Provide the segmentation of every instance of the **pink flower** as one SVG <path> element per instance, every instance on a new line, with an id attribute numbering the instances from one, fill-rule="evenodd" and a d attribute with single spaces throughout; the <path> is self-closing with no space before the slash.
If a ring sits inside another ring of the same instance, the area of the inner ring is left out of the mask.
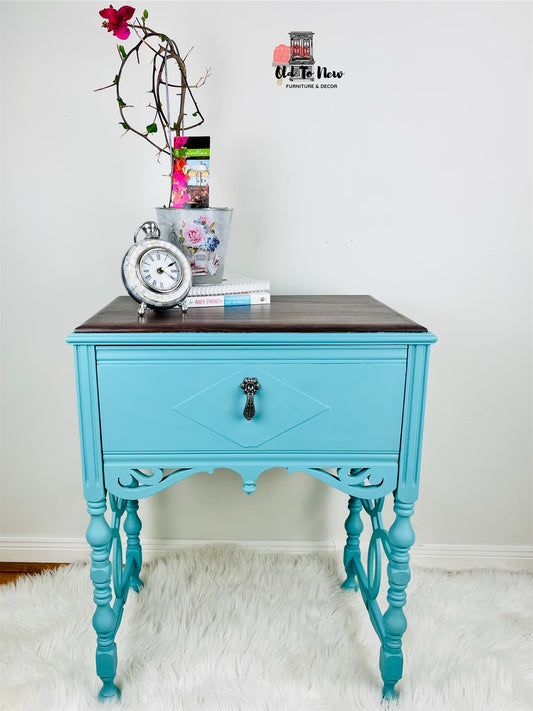
<path id="1" fill-rule="evenodd" d="M 204 238 L 204 233 L 203 229 L 199 226 L 194 224 L 189 224 L 185 226 L 183 231 L 185 243 L 186 246 L 197 247 L 201 244 Z"/>
<path id="2" fill-rule="evenodd" d="M 174 148 L 176 149 L 180 149 L 184 147 L 188 139 L 188 137 L 182 136 L 176 136 L 174 139 Z"/>
<path id="3" fill-rule="evenodd" d="M 186 185 L 188 180 L 186 175 L 182 173 L 178 172 L 174 172 L 173 175 L 173 184 L 176 185 Z"/>
<path id="4" fill-rule="evenodd" d="M 182 208 L 188 200 L 188 194 L 184 186 L 176 185 L 176 183 L 173 187 L 172 200 L 172 207 Z"/>
<path id="5" fill-rule="evenodd" d="M 127 21 L 131 19 L 135 11 L 134 7 L 128 6 L 123 6 L 116 11 L 111 4 L 109 7 L 99 11 L 100 16 L 104 18 L 107 22 L 103 23 L 104 27 L 107 27 L 108 32 L 113 32 L 114 35 L 120 39 L 125 39 L 129 38 L 130 30 L 127 25 Z"/>

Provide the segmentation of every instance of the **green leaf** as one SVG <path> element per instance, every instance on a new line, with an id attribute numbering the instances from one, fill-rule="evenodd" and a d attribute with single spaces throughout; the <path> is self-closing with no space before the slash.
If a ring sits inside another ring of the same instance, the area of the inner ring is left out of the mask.
<path id="1" fill-rule="evenodd" d="M 120 122 L 120 124 L 125 130 L 129 130 L 130 129 L 129 125 L 125 122 Z"/>
<path id="2" fill-rule="evenodd" d="M 163 34 L 161 34 L 160 37 L 162 42 L 166 42 L 167 41 L 167 37 Z"/>
<path id="3" fill-rule="evenodd" d="M 142 17 L 142 18 L 144 22 L 147 18 L 148 20 L 148 11 L 145 9 L 143 12 Z"/>
<path id="4" fill-rule="evenodd" d="M 157 125 L 156 123 L 152 123 L 146 127 L 147 133 L 153 133 L 157 132 Z"/>
<path id="5" fill-rule="evenodd" d="M 121 97 L 117 97 L 117 100 L 120 107 L 125 107 L 127 104 L 123 101 Z"/>
<path id="6" fill-rule="evenodd" d="M 116 84 L 118 82 L 119 76 L 117 75 L 115 75 L 113 82 L 113 84 Z"/>
<path id="7" fill-rule="evenodd" d="M 124 59 L 126 59 L 127 55 L 124 46 L 120 45 L 118 45 L 118 49 L 120 56 Z"/>

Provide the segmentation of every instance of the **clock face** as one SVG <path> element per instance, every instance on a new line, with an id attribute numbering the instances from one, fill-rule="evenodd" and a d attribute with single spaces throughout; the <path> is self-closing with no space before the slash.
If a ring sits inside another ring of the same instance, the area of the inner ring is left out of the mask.
<path id="1" fill-rule="evenodd" d="M 129 294 L 137 301 L 154 308 L 170 308 L 182 303 L 186 297 L 192 284 L 192 273 L 190 265 L 186 257 L 174 244 L 158 239 L 146 239 L 131 246 L 124 258 L 122 268 L 122 275 L 124 284 Z"/>
<path id="2" fill-rule="evenodd" d="M 171 291 L 177 287 L 181 280 L 182 270 L 174 255 L 167 250 L 159 247 L 155 247 L 145 252 L 141 257 L 139 261 L 139 271 L 141 278 L 148 287 L 158 292 L 167 292 Z"/>

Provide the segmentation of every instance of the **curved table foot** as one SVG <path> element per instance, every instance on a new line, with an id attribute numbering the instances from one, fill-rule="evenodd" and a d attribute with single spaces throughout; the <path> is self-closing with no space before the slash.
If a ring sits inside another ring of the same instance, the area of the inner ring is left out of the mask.
<path id="1" fill-rule="evenodd" d="M 398 694 L 393 686 L 388 685 L 384 685 L 383 690 L 382 696 L 384 701 L 398 701 Z"/>
<path id="2" fill-rule="evenodd" d="M 114 699 L 119 699 L 121 695 L 119 688 L 112 682 L 104 682 L 101 691 L 99 692 L 98 699 L 100 702 L 110 701 Z"/>

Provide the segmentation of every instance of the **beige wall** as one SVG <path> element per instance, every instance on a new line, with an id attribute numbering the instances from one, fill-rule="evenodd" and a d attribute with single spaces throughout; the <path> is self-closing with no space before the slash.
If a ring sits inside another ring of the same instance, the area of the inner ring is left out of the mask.
<path id="1" fill-rule="evenodd" d="M 210 65 L 213 75 L 197 95 L 212 142 L 212 204 L 235 207 L 228 271 L 271 279 L 273 293 L 369 293 L 426 325 L 440 337 L 432 353 L 421 493 L 415 521 L 419 545 L 522 550 L 531 543 L 532 499 L 531 429 L 532 9 L 531 3 L 201 2 L 149 2 L 150 23 L 179 40 L 183 52 L 194 46 L 188 69 L 194 78 Z M 118 66 L 113 38 L 99 28 L 101 3 L 1 2 L 2 78 L 2 412 L 3 420 L 1 541 L 6 557 L 47 560 L 80 549 L 87 519 L 82 499 L 72 355 L 64 339 L 71 329 L 123 291 L 118 267 L 137 227 L 167 198 L 167 184 L 149 146 L 133 136 L 121 137 L 113 93 L 92 91 L 112 80 Z M 146 539 L 225 539 L 325 544 L 342 540 L 346 497 L 303 475 L 264 474 L 253 497 L 243 495 L 237 475 L 222 471 L 213 478 L 202 474 L 143 504 Z M 294 29 L 313 30 L 316 62 L 346 72 L 336 90 L 288 90 L 273 79 L 272 50 Z"/>

